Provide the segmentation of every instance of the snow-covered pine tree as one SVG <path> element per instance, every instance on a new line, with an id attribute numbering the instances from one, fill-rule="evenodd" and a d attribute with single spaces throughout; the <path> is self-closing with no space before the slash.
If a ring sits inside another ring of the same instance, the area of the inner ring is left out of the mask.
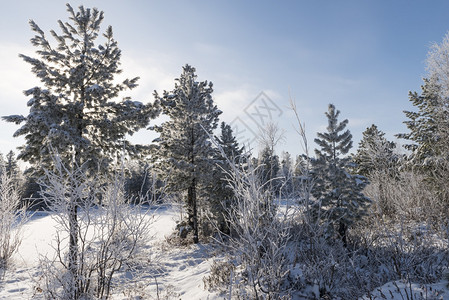
<path id="1" fill-rule="evenodd" d="M 265 189 L 273 193 L 277 192 L 277 184 L 276 180 L 278 173 L 280 169 L 279 157 L 275 154 L 272 148 L 267 146 L 267 147 L 263 148 L 259 155 L 258 166 L 259 166 L 258 170 L 259 177 L 262 184 L 264 184 Z"/>
<path id="2" fill-rule="evenodd" d="M 447 107 L 447 103 L 442 99 L 443 91 L 436 78 L 432 77 L 429 79 L 424 79 L 421 95 L 415 92 L 409 94 L 410 100 L 417 109 L 417 111 L 405 111 L 408 120 L 404 122 L 410 132 L 396 135 L 399 138 L 406 139 L 412 143 L 403 146 L 411 152 L 405 164 L 411 171 L 423 176 L 424 181 L 428 188 L 436 193 L 436 199 L 446 206 L 449 205 L 449 189 L 447 186 L 447 178 L 449 175 L 449 111 Z"/>
<path id="3" fill-rule="evenodd" d="M 410 92 L 409 95 L 410 100 L 415 107 L 417 107 L 418 111 L 403 111 L 408 119 L 404 123 L 410 131 L 407 133 L 396 134 L 397 137 L 411 141 L 412 143 L 404 145 L 405 148 L 413 153 L 411 159 L 414 168 L 425 168 L 426 165 L 430 166 L 432 159 L 436 158 L 444 154 L 445 150 L 442 146 L 444 142 L 441 138 L 442 131 L 441 127 L 446 124 L 449 117 L 448 111 L 445 111 L 441 105 L 441 95 L 442 91 L 440 86 L 435 78 L 424 79 L 424 84 L 421 86 L 422 92 L 419 96 L 417 92 Z"/>
<path id="4" fill-rule="evenodd" d="M 74 159 L 78 166 L 83 166 L 92 172 L 97 170 L 106 171 L 123 149 L 133 156 L 142 146 L 132 146 L 125 136 L 149 125 L 149 119 L 156 116 L 158 112 L 151 103 L 146 105 L 126 98 L 118 99 L 119 93 L 127 89 L 134 89 L 137 85 L 138 77 L 117 83 L 115 76 L 121 73 L 120 64 L 121 52 L 113 36 L 112 27 L 108 27 L 104 33 L 100 36 L 100 26 L 104 18 L 103 13 L 96 8 L 91 9 L 80 6 L 76 13 L 71 6 L 67 4 L 70 22 L 58 21 L 61 33 L 51 30 L 50 32 L 55 41 L 54 46 L 34 21 L 30 21 L 31 29 L 37 34 L 30 40 L 37 49 L 37 58 L 24 55 L 19 56 L 32 66 L 32 71 L 42 82 L 43 86 L 31 88 L 23 93 L 31 98 L 27 104 L 30 108 L 29 116 L 14 115 L 3 117 L 4 120 L 18 124 L 24 123 L 14 134 L 14 136 L 24 136 L 27 144 L 21 147 L 18 158 L 30 163 L 34 167 L 29 169 L 36 175 L 42 175 L 44 169 L 52 169 L 53 152 L 57 152 L 66 166 Z"/>
<path id="5" fill-rule="evenodd" d="M 225 123 L 226 122 L 222 122 L 220 126 L 220 129 L 221 133 L 219 137 L 216 137 L 218 143 L 227 157 L 231 159 L 236 158 L 240 158 L 243 153 L 244 146 L 240 147 L 236 137 L 234 135 L 232 129 L 230 125 Z"/>
<path id="6" fill-rule="evenodd" d="M 284 176 L 292 172 L 293 164 L 291 156 L 289 152 L 287 152 L 283 151 L 281 154 L 281 174 Z"/>
<path id="7" fill-rule="evenodd" d="M 211 200 L 211 205 L 210 209 L 219 230 L 225 234 L 229 234 L 231 224 L 228 224 L 229 217 L 228 214 L 232 205 L 234 197 L 234 192 L 229 182 L 231 169 L 230 162 L 241 168 L 245 161 L 246 157 L 243 156 L 244 147 L 240 147 L 236 137 L 234 135 L 230 125 L 222 122 L 220 126 L 220 136 L 215 137 L 217 144 L 221 149 L 225 157 L 222 155 L 221 151 L 216 151 L 216 155 L 215 159 L 218 167 L 213 170 L 213 177 L 216 179 L 212 181 L 209 189 L 213 196 Z"/>
<path id="8" fill-rule="evenodd" d="M 419 169 L 429 174 L 433 169 L 438 168 L 439 163 L 447 161 L 449 154 L 448 148 L 449 132 L 449 55 L 449 33 L 447 33 L 442 42 L 433 44 L 428 53 L 427 58 L 426 65 L 428 72 L 427 78 L 423 79 L 424 83 L 421 87 L 421 96 L 416 92 L 410 92 L 409 97 L 412 104 L 417 108 L 417 112 L 409 111 L 404 112 L 408 120 L 404 122 L 409 130 L 409 133 L 398 134 L 397 137 L 409 140 L 413 143 L 405 146 L 408 150 L 413 151 L 412 158 L 412 165 L 415 169 Z"/>
<path id="9" fill-rule="evenodd" d="M 366 177 L 369 179 L 373 193 L 370 197 L 376 202 L 379 214 L 387 214 L 391 215 L 396 212 L 387 188 L 391 182 L 398 178 L 399 174 L 399 155 L 395 152 L 396 146 L 395 142 L 388 141 L 385 137 L 385 133 L 379 130 L 376 125 L 373 124 L 363 132 L 363 137 L 359 144 L 359 148 L 353 158 L 355 165 L 355 173 Z"/>
<path id="10" fill-rule="evenodd" d="M 187 213 L 187 225 L 193 232 L 193 239 L 196 244 L 199 240 L 198 207 L 199 199 L 204 197 L 205 192 L 203 187 L 209 185 L 211 171 L 216 168 L 214 157 L 215 151 L 209 139 L 218 124 L 218 118 L 221 112 L 214 103 L 212 97 L 212 83 L 205 81 L 199 83 L 196 79 L 195 68 L 189 65 L 184 65 L 182 75 L 175 81 L 175 88 L 170 92 L 164 91 L 162 98 L 155 92 L 156 101 L 160 102 L 163 113 L 171 119 L 159 125 L 152 128 L 161 135 L 156 139 L 152 154 L 155 162 L 155 166 L 166 181 L 168 191 L 174 193 L 187 191 L 187 197 L 185 201 Z"/>
<path id="11" fill-rule="evenodd" d="M 25 179 L 24 177 L 23 179 L 23 174 L 19 167 L 17 160 L 15 156 L 15 154 L 11 149 L 6 156 L 6 159 L 4 163 L 4 170 L 9 178 L 11 179 L 11 183 L 13 184 L 15 189 L 20 193 L 21 193 L 24 187 Z"/>
<path id="12" fill-rule="evenodd" d="M 14 180 L 16 180 L 20 172 L 20 171 L 17 160 L 16 160 L 14 152 L 11 150 L 6 156 L 5 166 L 5 170 L 10 177 Z"/>
<path id="13" fill-rule="evenodd" d="M 276 204 L 274 200 L 279 191 L 279 184 L 278 175 L 280 168 L 279 158 L 274 151 L 274 146 L 271 147 L 266 145 L 259 154 L 257 162 L 257 169 L 255 169 L 255 173 L 257 176 L 257 180 L 262 190 L 267 195 L 261 198 L 264 201 L 260 203 L 260 221 L 264 224 L 269 224 L 275 216 L 276 208 Z"/>
<path id="14" fill-rule="evenodd" d="M 447 207 L 449 204 L 449 189 L 447 185 L 447 178 L 449 175 L 449 108 L 449 61 L 448 57 L 449 49 L 449 34 L 446 35 L 440 44 L 436 43 L 431 47 L 427 57 L 427 67 L 428 73 L 427 78 L 423 79 L 424 83 L 421 87 L 421 94 L 409 92 L 409 99 L 418 111 L 404 111 L 408 120 L 404 122 L 410 132 L 406 133 L 398 134 L 397 137 L 408 140 L 412 143 L 404 146 L 412 152 L 406 164 L 413 171 L 424 177 L 424 179 L 429 188 L 435 192 L 438 199 Z"/>
<path id="15" fill-rule="evenodd" d="M 376 171 L 380 171 L 383 172 L 391 170 L 396 164 L 398 160 L 398 155 L 395 154 L 396 143 L 389 141 L 385 138 L 385 133 L 378 129 L 376 125 L 373 124 L 362 133 L 363 136 L 356 153 L 353 158 L 356 164 L 356 168 L 355 172 L 360 175 L 370 178 L 370 174 Z"/>
<path id="16" fill-rule="evenodd" d="M 39 176 L 46 170 L 54 170 L 56 153 L 61 164 L 82 173 L 80 179 L 87 173 L 105 172 L 113 166 L 113 162 L 123 150 L 132 155 L 142 148 L 133 146 L 126 140 L 126 136 L 148 125 L 149 119 L 156 116 L 158 112 L 152 104 L 145 105 L 139 102 L 132 101 L 128 98 L 117 99 L 121 91 L 136 87 L 138 78 L 128 79 L 116 84 L 115 76 L 122 72 L 119 68 L 121 53 L 114 38 L 111 25 L 102 35 L 103 43 L 97 41 L 100 34 L 100 26 L 104 18 L 103 13 L 96 8 L 91 9 L 80 6 L 77 13 L 67 4 L 70 22 L 58 21 L 61 33 L 51 30 L 51 34 L 56 41 L 56 45 L 52 46 L 45 34 L 34 21 L 30 21 L 31 28 L 37 34 L 31 39 L 32 45 L 38 48 L 36 52 L 38 58 L 20 55 L 26 62 L 32 65 L 32 71 L 41 81 L 44 87 L 35 87 L 26 91 L 24 95 L 33 97 L 26 104 L 31 108 L 28 116 L 11 115 L 3 118 L 7 121 L 18 124 L 25 123 L 13 136 L 25 136 L 26 144 L 20 148 L 18 158 L 28 162 L 34 167 L 31 175 Z M 79 236 L 78 209 L 83 199 L 76 195 L 70 195 L 67 213 L 69 228 L 68 270 L 73 286 L 70 299 L 77 299 L 81 297 L 79 283 Z"/>
<path id="17" fill-rule="evenodd" d="M 277 176 L 280 168 L 279 157 L 275 153 L 275 149 L 278 144 L 285 141 L 285 131 L 279 127 L 276 123 L 269 122 L 263 127 L 259 127 L 259 133 L 258 140 L 260 149 L 262 149 L 259 154 L 258 169 L 259 176 L 261 183 L 265 185 L 265 189 L 272 193 L 274 193 L 278 191 L 277 183 L 275 179 Z"/>
<path id="18" fill-rule="evenodd" d="M 315 142 L 320 148 L 315 150 L 316 158 L 312 160 L 312 174 L 314 178 L 314 186 L 312 191 L 312 195 L 316 200 L 312 210 L 315 218 L 328 224 L 329 233 L 332 234 L 335 230 L 345 246 L 347 243 L 347 232 L 349 228 L 357 220 L 365 214 L 371 202 L 362 192 L 367 183 L 366 178 L 360 175 L 354 175 L 350 174 L 350 169 L 354 166 L 350 158 L 347 154 L 352 146 L 352 136 L 349 130 L 345 130 L 348 123 L 347 119 L 338 123 L 338 117 L 340 113 L 333 104 L 329 104 L 328 110 L 325 114 L 328 120 L 327 132 L 322 133 L 318 133 Z"/>
<path id="19" fill-rule="evenodd" d="M 293 179 L 294 176 L 293 171 L 293 162 L 290 153 L 288 152 L 283 151 L 281 154 L 281 158 L 279 176 L 280 177 L 282 182 L 281 185 L 282 191 L 280 192 L 286 195 L 290 195 L 292 191 Z"/>

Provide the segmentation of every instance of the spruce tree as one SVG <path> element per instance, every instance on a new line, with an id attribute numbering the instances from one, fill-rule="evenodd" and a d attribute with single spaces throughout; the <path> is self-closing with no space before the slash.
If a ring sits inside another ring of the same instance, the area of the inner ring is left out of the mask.
<path id="1" fill-rule="evenodd" d="M 415 167 L 423 166 L 425 162 L 429 160 L 433 157 L 439 156 L 443 153 L 441 135 L 442 131 L 440 127 L 446 123 L 449 116 L 447 111 L 441 106 L 441 88 L 435 79 L 424 79 L 424 85 L 421 86 L 422 92 L 420 96 L 417 92 L 410 92 L 409 97 L 412 104 L 419 110 L 415 111 L 403 111 L 408 119 L 404 123 L 410 131 L 406 133 L 397 134 L 397 137 L 411 141 L 412 143 L 404 145 L 406 149 L 412 151 Z"/>
<path id="2" fill-rule="evenodd" d="M 54 151 L 58 153 L 65 165 L 70 165 L 73 161 L 79 166 L 83 165 L 91 172 L 108 170 L 119 154 L 124 150 L 131 155 L 137 155 L 141 147 L 131 145 L 126 136 L 148 125 L 150 117 L 155 117 L 157 112 L 150 103 L 146 105 L 126 98 L 119 99 L 119 92 L 136 87 L 138 78 L 126 79 L 120 83 L 116 83 L 115 76 L 121 73 L 120 64 L 121 52 L 113 35 L 111 26 L 101 35 L 100 26 L 104 18 L 103 13 L 96 8 L 91 9 L 80 6 L 76 13 L 71 6 L 67 4 L 70 22 L 58 21 L 61 33 L 51 30 L 50 33 L 55 41 L 54 46 L 34 21 L 30 21 L 31 28 L 36 35 L 30 40 L 37 49 L 37 57 L 19 55 L 32 66 L 32 71 L 40 80 L 43 86 L 31 88 L 23 93 L 30 98 L 27 104 L 30 109 L 28 116 L 14 115 L 3 117 L 7 122 L 24 123 L 13 136 L 25 136 L 26 144 L 20 147 L 18 158 L 30 163 L 33 175 L 43 175 L 43 169 L 51 169 Z"/>
<path id="3" fill-rule="evenodd" d="M 373 198 L 377 202 L 377 206 L 380 214 L 387 214 L 391 215 L 395 213 L 395 209 L 391 201 L 388 189 L 386 187 L 393 181 L 398 179 L 399 173 L 399 157 L 395 152 L 396 144 L 389 141 L 384 137 L 385 133 L 381 131 L 373 124 L 363 132 L 363 137 L 359 144 L 359 148 L 353 157 L 355 164 L 355 173 L 366 177 L 370 180 L 372 188 L 376 191 Z"/>
<path id="4" fill-rule="evenodd" d="M 216 178 L 211 183 L 209 190 L 213 196 L 211 200 L 211 213 L 217 224 L 219 230 L 226 234 L 230 234 L 231 224 L 229 224 L 229 217 L 228 213 L 233 205 L 234 192 L 230 185 L 229 176 L 231 169 L 230 163 L 234 163 L 237 167 L 242 167 L 245 162 L 245 158 L 243 154 L 244 147 L 240 147 L 230 125 L 222 121 L 220 128 L 220 136 L 215 137 L 218 145 L 223 152 L 223 154 L 218 150 L 215 158 L 217 166 L 212 172 L 212 177 Z"/>
<path id="5" fill-rule="evenodd" d="M 432 77 L 428 79 L 424 79 L 424 83 L 421 87 L 422 91 L 420 95 L 415 92 L 409 94 L 410 100 L 417 109 L 417 111 L 403 111 L 408 119 L 404 123 L 410 132 L 399 134 L 396 137 L 405 139 L 412 142 L 403 146 L 411 152 L 405 164 L 408 169 L 422 176 L 429 189 L 434 191 L 437 199 L 447 207 L 449 204 L 449 190 L 447 186 L 447 178 L 449 175 L 449 166 L 448 162 L 449 158 L 449 113 L 447 103 L 447 99 L 443 96 L 444 92 L 439 82 L 438 78 Z"/>
<path id="6" fill-rule="evenodd" d="M 20 171 L 17 160 L 16 160 L 14 152 L 11 150 L 6 156 L 5 166 L 5 170 L 7 173 L 8 177 L 12 178 L 14 181 L 19 175 Z"/>
<path id="7" fill-rule="evenodd" d="M 292 172 L 293 164 L 291 156 L 289 152 L 287 152 L 283 151 L 281 154 L 281 173 L 284 177 L 291 173 Z"/>
<path id="8" fill-rule="evenodd" d="M 229 159 L 240 158 L 243 153 L 244 148 L 239 146 L 237 139 L 234 135 L 232 129 L 230 125 L 225 123 L 226 122 L 222 122 L 220 126 L 220 136 L 216 138 L 221 148 L 223 149 L 224 153 Z"/>
<path id="9" fill-rule="evenodd" d="M 193 232 L 193 239 L 196 244 L 199 240 L 198 223 L 199 196 L 204 200 L 206 192 L 203 187 L 208 186 L 211 179 L 210 172 L 216 167 L 214 159 L 215 151 L 209 139 L 218 124 L 218 118 L 221 112 L 214 103 L 212 98 L 213 86 L 211 82 L 204 81 L 199 83 L 196 79 L 195 68 L 186 64 L 180 77 L 175 80 L 175 88 L 170 92 L 165 91 L 161 97 L 155 91 L 155 99 L 160 102 L 163 114 L 169 117 L 168 121 L 152 128 L 161 135 L 156 139 L 152 154 L 156 166 L 162 176 L 167 175 L 166 182 L 168 190 L 173 193 L 182 192 L 187 192 L 187 197 L 185 201 L 187 213 L 187 225 Z"/>
<path id="10" fill-rule="evenodd" d="M 356 153 L 353 158 L 356 165 L 355 173 L 370 178 L 370 175 L 374 172 L 379 171 L 383 173 L 396 166 L 398 158 L 394 151 L 396 147 L 395 143 L 387 140 L 385 137 L 385 133 L 379 130 L 376 125 L 373 124 L 362 133 L 363 136 Z"/>
<path id="11" fill-rule="evenodd" d="M 412 142 L 403 146 L 411 152 L 407 164 L 412 170 L 425 175 L 429 183 L 435 188 L 441 192 L 445 188 L 441 184 L 441 180 L 445 181 L 449 173 L 449 167 L 446 162 L 449 158 L 448 144 L 449 132 L 449 112 L 442 98 L 442 90 L 436 78 L 424 79 L 424 85 L 421 87 L 422 91 L 421 95 L 415 92 L 409 94 L 410 100 L 417 109 L 417 111 L 403 111 L 408 119 L 404 123 L 410 132 L 396 135 L 399 138 L 405 139 Z"/>
<path id="12" fill-rule="evenodd" d="M 272 193 L 277 192 L 277 184 L 276 180 L 278 173 L 280 169 L 279 157 L 275 154 L 272 148 L 267 146 L 263 149 L 259 155 L 258 168 L 258 172 L 261 183 L 264 185 L 265 189 Z"/>
<path id="13" fill-rule="evenodd" d="M 22 192 L 24 187 L 25 182 L 22 171 L 21 171 L 14 152 L 11 149 L 6 156 L 6 160 L 4 161 L 3 168 L 2 170 L 6 172 L 6 174 L 11 180 L 11 182 L 15 189 L 20 193 Z"/>
<path id="14" fill-rule="evenodd" d="M 362 192 L 367 183 L 366 177 L 350 174 L 350 170 L 353 166 L 350 157 L 347 155 L 352 146 L 352 136 L 349 130 L 345 130 L 348 123 L 347 119 L 341 122 L 338 122 L 340 111 L 336 110 L 334 104 L 329 104 L 328 110 L 325 114 L 328 120 L 327 132 L 317 134 L 318 138 L 315 139 L 315 143 L 319 146 L 319 149 L 315 149 L 316 158 L 312 160 L 312 172 L 315 184 L 311 194 L 317 200 L 313 207 L 314 216 L 328 225 L 328 229 L 331 234 L 336 230 L 344 245 L 347 245 L 347 232 L 349 228 L 357 220 L 365 214 L 371 201 Z"/>
<path id="15" fill-rule="evenodd" d="M 30 163 L 33 167 L 30 176 L 38 176 L 43 174 L 45 170 L 54 170 L 55 164 L 55 151 L 61 164 L 79 174 L 79 178 L 85 178 L 86 173 L 94 174 L 98 171 L 105 172 L 113 167 L 113 163 L 124 150 L 130 155 L 136 155 L 141 148 L 131 145 L 126 139 L 126 135 L 132 134 L 139 129 L 147 126 L 150 118 L 156 116 L 158 112 L 151 104 L 145 105 L 139 102 L 132 101 L 128 98 L 118 99 L 120 92 L 137 87 L 138 78 L 128 79 L 116 84 L 115 76 L 121 73 L 120 66 L 121 52 L 114 38 L 111 25 L 102 35 L 102 41 L 98 41 L 101 24 L 104 18 L 103 12 L 95 8 L 91 9 L 80 6 L 77 12 L 67 3 L 70 22 L 58 21 L 61 33 L 50 31 L 56 43 L 54 46 L 34 21 L 30 21 L 31 28 L 36 34 L 30 41 L 37 49 L 37 58 L 24 55 L 19 55 L 32 66 L 32 72 L 40 79 L 42 86 L 26 90 L 24 95 L 31 97 L 27 104 L 31 110 L 27 117 L 16 115 L 4 117 L 6 121 L 13 122 L 17 124 L 24 123 L 13 136 L 24 136 L 27 144 L 20 147 L 18 158 Z M 78 210 L 83 200 L 81 196 L 70 195 L 66 214 L 69 230 L 69 240 L 67 269 L 70 280 L 73 284 L 70 293 L 70 299 L 82 298 L 80 286 L 84 283 L 78 272 L 80 259 L 79 236 Z M 73 187 L 79 183 L 71 181 Z"/>
<path id="16" fill-rule="evenodd" d="M 279 177 L 281 177 L 282 192 L 287 195 L 290 195 L 292 191 L 293 185 L 293 177 L 294 175 L 293 164 L 291 156 L 289 152 L 284 152 L 284 150 L 281 154 L 281 161 L 280 166 Z"/>

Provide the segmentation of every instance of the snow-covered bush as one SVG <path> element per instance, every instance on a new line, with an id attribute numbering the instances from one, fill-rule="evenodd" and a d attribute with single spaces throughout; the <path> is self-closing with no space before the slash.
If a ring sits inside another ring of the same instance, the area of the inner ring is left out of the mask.
<path id="1" fill-rule="evenodd" d="M 148 206 L 128 204 L 124 196 L 123 180 L 118 175 L 109 182 L 93 178 L 86 177 L 82 167 L 71 169 L 66 168 L 56 156 L 54 172 L 47 171 L 47 184 L 43 186 L 43 197 L 53 215 L 58 227 L 55 243 L 56 257 L 52 258 L 42 257 L 41 262 L 41 267 L 43 271 L 43 282 L 41 286 L 44 296 L 49 299 L 107 299 L 118 284 L 127 284 L 126 280 L 116 278 L 117 273 L 121 270 L 135 271 L 135 259 L 141 247 L 148 241 L 149 235 L 148 230 L 152 221 Z M 105 182 L 100 186 L 98 182 Z"/>
<path id="2" fill-rule="evenodd" d="M 446 212 L 445 205 L 438 198 L 433 191 L 428 188 L 428 184 L 423 175 L 405 170 L 396 173 L 394 178 L 387 179 L 385 174 L 374 172 L 370 179 L 370 183 L 365 190 L 367 196 L 374 200 L 374 206 L 375 210 L 371 212 L 377 214 L 380 219 L 384 217 L 398 221 L 410 220 L 416 222 L 427 222 L 431 225 L 436 226 L 449 217 Z M 393 214 L 386 214 L 378 207 L 382 206 L 385 207 L 385 201 Z"/>
<path id="3" fill-rule="evenodd" d="M 227 289 L 230 297 L 261 299 L 278 299 L 292 296 L 292 291 L 296 289 L 295 256 L 296 241 L 293 232 L 295 221 L 294 205 L 280 208 L 281 199 L 274 196 L 271 190 L 266 188 L 266 185 L 272 185 L 270 181 L 262 183 L 258 174 L 258 170 L 248 158 L 247 152 L 240 157 L 229 157 L 219 144 L 215 142 L 216 146 L 226 160 L 229 167 L 226 178 L 234 194 L 233 205 L 226 208 L 226 221 L 230 226 L 230 234 L 223 233 L 217 237 L 217 241 L 230 255 L 213 265 L 212 274 L 203 281 L 212 289 L 217 285 L 228 284 Z M 220 272 L 218 266 L 226 266 L 226 272 Z M 238 159 L 246 161 L 243 169 Z"/>
<path id="4" fill-rule="evenodd" d="M 408 287 L 412 284 L 428 285 L 440 281 L 449 262 L 448 240 L 443 238 L 428 225 L 423 222 L 417 222 L 405 218 L 401 221 L 381 219 L 376 214 L 372 214 L 370 218 L 366 218 L 362 224 L 351 232 L 351 239 L 354 245 L 354 256 L 358 261 L 358 274 L 364 283 L 366 296 L 370 294 L 374 289 L 392 281 L 401 281 Z M 405 295 L 408 291 L 402 291 Z"/>
<path id="5" fill-rule="evenodd" d="M 209 290 L 216 289 L 221 289 L 228 286 L 232 288 L 233 277 L 235 272 L 236 267 L 234 263 L 230 258 L 226 258 L 224 261 L 218 260 L 214 260 L 211 265 L 210 270 L 210 274 L 203 278 L 204 288 Z"/>
<path id="6" fill-rule="evenodd" d="M 12 255 L 18 248 L 22 240 L 22 228 L 24 224 L 28 219 L 26 212 L 26 207 L 22 205 L 19 191 L 12 177 L 7 173 L 5 169 L 1 169 L 0 172 L 0 279 L 4 275 L 10 263 Z"/>
<path id="7" fill-rule="evenodd" d="M 301 270 L 301 278 L 298 278 L 301 283 L 302 290 L 303 295 L 313 299 L 333 299 L 337 298 L 346 299 L 356 299 L 357 293 L 355 293 L 360 287 L 354 276 L 353 268 L 350 257 L 346 248 L 340 240 L 336 239 L 334 240 L 326 239 L 324 233 L 326 228 L 324 226 L 314 227 L 321 233 L 312 233 L 311 237 L 304 233 L 311 234 L 310 230 L 304 230 L 302 235 L 299 237 L 298 246 L 295 253 L 297 262 Z"/>
<path id="8" fill-rule="evenodd" d="M 227 214 L 231 228 L 231 233 L 219 241 L 236 259 L 228 263 L 235 263 L 235 280 L 231 284 L 239 282 L 244 284 L 237 284 L 236 292 L 251 297 L 260 298 L 277 299 L 290 293 L 292 286 L 289 275 L 293 265 L 293 256 L 291 252 L 294 238 L 291 234 L 292 220 L 293 214 L 288 211 L 280 211 L 273 201 L 271 193 L 263 188 L 258 179 L 257 172 L 249 161 L 246 171 L 233 165 L 230 175 L 230 185 L 234 188 L 235 198 L 235 203 L 229 210 Z"/>

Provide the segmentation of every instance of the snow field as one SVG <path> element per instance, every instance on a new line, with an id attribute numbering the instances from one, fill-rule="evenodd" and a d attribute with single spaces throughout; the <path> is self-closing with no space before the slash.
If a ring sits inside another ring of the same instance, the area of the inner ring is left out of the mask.
<path id="1" fill-rule="evenodd" d="M 112 295 L 111 299 L 157 299 L 158 295 L 162 299 L 222 299 L 203 288 L 203 277 L 209 273 L 210 265 L 208 247 L 203 245 L 192 245 L 188 247 L 176 248 L 168 246 L 165 240 L 174 230 L 179 214 L 179 209 L 174 205 L 162 205 L 153 209 L 149 217 L 154 217 L 154 222 L 151 227 L 152 240 L 144 251 L 149 260 L 148 268 L 149 274 L 154 274 L 153 278 L 148 278 L 143 282 L 137 282 L 132 290 L 128 289 L 118 290 Z M 20 300 L 25 299 L 42 299 L 38 286 L 40 278 L 39 261 L 39 256 L 54 257 L 57 251 L 53 248 L 57 229 L 57 223 L 48 212 L 36 212 L 24 227 L 23 232 L 23 241 L 13 259 L 14 264 L 11 270 L 6 273 L 4 280 L 0 284 L 0 299 Z M 127 276 L 125 273 L 118 276 Z"/>

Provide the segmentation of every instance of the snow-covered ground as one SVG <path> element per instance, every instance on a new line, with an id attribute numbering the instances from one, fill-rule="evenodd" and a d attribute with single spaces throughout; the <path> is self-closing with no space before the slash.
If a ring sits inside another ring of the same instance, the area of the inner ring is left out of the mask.
<path id="1" fill-rule="evenodd" d="M 212 249 L 207 245 L 193 245 L 186 247 L 178 247 L 170 246 L 166 241 L 166 237 L 173 232 L 176 222 L 180 215 L 176 205 L 162 205 L 154 210 L 154 222 L 152 226 L 153 239 L 148 247 L 149 263 L 148 267 L 155 278 L 147 278 L 145 282 L 139 282 L 134 289 L 126 291 L 118 291 L 113 295 L 112 299 L 181 299 L 185 300 L 196 299 L 223 299 L 224 297 L 210 292 L 204 289 L 203 278 L 208 275 L 213 255 Z M 38 211 L 25 226 L 23 242 L 14 257 L 14 265 L 0 284 L 0 299 L 42 299 L 39 289 L 40 271 L 38 267 L 40 255 L 52 257 L 56 251 L 51 247 L 55 233 L 55 227 L 56 223 L 48 213 Z M 424 286 L 416 284 L 409 285 L 399 281 L 388 283 L 374 290 L 370 296 L 362 299 L 449 299 L 449 290 L 443 282 L 437 284 Z M 136 297 L 144 293 L 145 297 L 141 298 Z"/>
<path id="2" fill-rule="evenodd" d="M 449 290 L 447 287 L 445 282 L 440 282 L 435 284 L 427 285 L 402 282 L 403 281 L 398 281 L 394 282 L 390 282 L 381 287 L 378 288 L 371 292 L 371 297 L 363 297 L 362 300 L 375 299 L 390 299 L 394 300 L 398 299 L 412 299 L 419 300 L 423 299 L 428 300 L 435 300 L 440 299 L 442 300 L 449 299 Z"/>
<path id="3" fill-rule="evenodd" d="M 154 222 L 152 226 L 152 234 L 153 238 L 147 252 L 151 255 L 149 268 L 154 268 L 155 280 L 150 280 L 136 287 L 135 291 L 123 292 L 113 295 L 113 299 L 125 299 L 139 295 L 140 290 L 145 291 L 145 299 L 157 299 L 158 293 L 155 286 L 159 287 L 159 298 L 164 299 L 222 299 L 216 295 L 204 289 L 203 278 L 209 273 L 210 265 L 208 246 L 196 245 L 181 248 L 171 247 L 166 243 L 165 238 L 173 232 L 179 213 L 175 206 L 169 205 L 163 205 L 154 210 Z M 55 236 L 55 222 L 47 212 L 37 212 L 25 226 L 24 231 L 24 238 L 19 250 L 13 257 L 13 266 L 0 283 L 0 299 L 38 299 L 42 298 L 39 291 L 38 284 L 40 277 L 38 266 L 40 254 L 52 258 L 55 252 L 51 245 Z"/>

